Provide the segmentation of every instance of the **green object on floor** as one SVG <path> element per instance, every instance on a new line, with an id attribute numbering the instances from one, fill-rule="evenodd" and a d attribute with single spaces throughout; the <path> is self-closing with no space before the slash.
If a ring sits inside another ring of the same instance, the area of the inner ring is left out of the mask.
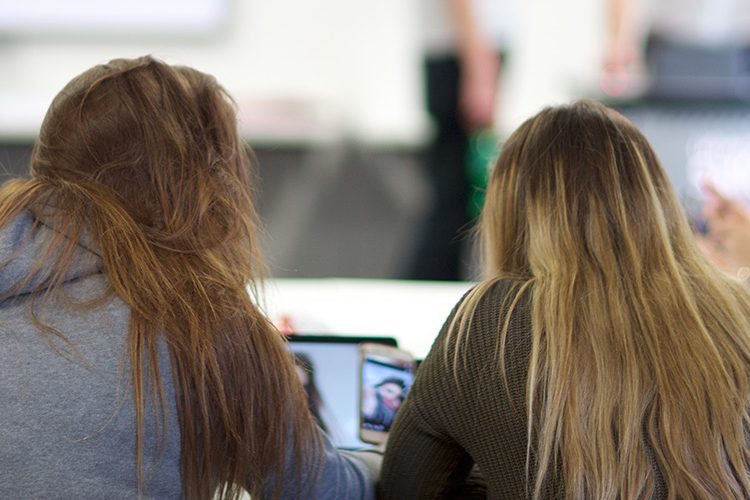
<path id="1" fill-rule="evenodd" d="M 491 170 L 499 154 L 500 148 L 500 141 L 498 136 L 491 128 L 474 133 L 470 136 L 466 164 L 466 171 L 469 187 L 467 213 L 472 220 L 476 220 L 480 215 L 484 202 L 487 187 Z"/>

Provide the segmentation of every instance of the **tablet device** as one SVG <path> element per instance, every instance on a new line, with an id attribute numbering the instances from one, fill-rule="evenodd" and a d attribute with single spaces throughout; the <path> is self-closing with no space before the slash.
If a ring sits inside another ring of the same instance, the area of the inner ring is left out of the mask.
<path id="1" fill-rule="evenodd" d="M 359 438 L 360 423 L 359 408 L 360 379 L 359 375 L 360 359 L 360 343 L 372 343 L 391 346 L 397 346 L 395 339 L 388 337 L 368 337 L 313 335 L 290 335 L 288 339 L 290 348 L 294 355 L 298 373 L 305 389 L 311 413 L 336 446 L 342 448 L 360 448 L 370 446 Z"/>

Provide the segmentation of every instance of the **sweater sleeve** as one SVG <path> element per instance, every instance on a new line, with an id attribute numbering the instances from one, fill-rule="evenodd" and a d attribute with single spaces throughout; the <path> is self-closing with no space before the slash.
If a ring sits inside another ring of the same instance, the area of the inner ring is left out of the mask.
<path id="1" fill-rule="evenodd" d="M 321 433 L 322 438 L 319 446 L 310 446 L 308 455 L 305 459 L 307 466 L 300 474 L 291 456 L 291 452 L 287 454 L 280 495 L 283 500 L 289 499 L 322 500 L 332 499 L 375 500 L 374 485 L 380 463 L 380 457 L 372 453 L 340 450 L 334 447 L 330 440 L 325 434 Z M 275 480 L 271 479 L 266 483 L 266 491 L 262 498 L 273 498 L 272 489 Z"/>
<path id="2" fill-rule="evenodd" d="M 453 318 L 453 312 L 445 323 L 430 352 L 421 365 L 409 394 L 397 415 L 389 436 L 378 491 L 379 498 L 386 499 L 421 498 L 456 498 L 473 465 L 473 460 L 467 452 L 450 434 L 444 423 L 444 411 L 451 414 L 452 410 L 445 406 L 458 397 L 456 385 L 445 359 L 448 326 Z"/>
<path id="3" fill-rule="evenodd" d="M 433 429 L 418 414 L 414 404 L 405 404 L 397 418 L 397 423 L 391 432 L 378 490 L 378 498 L 385 499 L 424 498 L 457 498 L 473 463 L 471 458 L 462 448 Z M 470 487 L 475 491 L 484 491 L 483 485 L 474 483 Z"/>
<path id="4" fill-rule="evenodd" d="M 374 483 L 376 478 L 373 473 L 373 466 L 368 467 L 364 457 L 356 452 L 343 451 L 334 448 L 329 439 L 324 437 L 325 442 L 323 452 L 323 459 L 320 479 L 316 492 L 307 492 L 299 497 L 310 499 L 352 499 L 375 500 Z M 379 457 L 372 455 L 370 462 L 379 462 Z"/>
<path id="5" fill-rule="evenodd" d="M 395 420 L 387 446 L 378 491 L 386 499 L 417 498 L 466 498 L 468 490 L 482 495 L 482 488 L 466 486 L 479 484 L 472 478 L 467 482 L 468 473 L 478 467 L 482 473 L 487 494 L 495 498 L 522 498 L 526 496 L 526 433 L 524 397 L 528 358 L 529 322 L 524 305 L 511 315 L 506 350 L 506 369 L 509 394 L 504 388 L 505 384 L 498 358 L 499 341 L 499 326 L 503 324 L 510 301 L 518 289 L 511 281 L 499 281 L 485 290 L 472 317 L 470 329 L 462 336 L 461 347 L 456 358 L 456 338 L 448 331 L 456 310 L 448 317 L 429 354 L 420 367 L 413 386 Z"/>

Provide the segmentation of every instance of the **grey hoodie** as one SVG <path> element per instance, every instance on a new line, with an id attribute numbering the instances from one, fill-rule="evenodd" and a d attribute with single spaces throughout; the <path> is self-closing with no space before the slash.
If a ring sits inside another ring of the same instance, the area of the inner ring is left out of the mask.
<path id="1" fill-rule="evenodd" d="M 42 321 L 58 330 L 79 350 L 79 357 L 62 340 L 41 333 L 32 321 L 30 306 L 31 292 L 45 278 L 43 269 L 28 285 L 0 304 L 0 498 L 133 498 L 137 496 L 135 458 L 135 426 L 126 338 L 130 316 L 128 306 L 114 295 L 96 308 L 72 308 L 54 298 L 36 309 Z M 168 404 L 164 446 L 159 450 L 152 409 L 147 407 L 144 459 L 147 480 L 145 498 L 181 498 L 180 438 L 166 348 L 160 355 Z M 373 498 L 372 478 L 364 465 L 353 455 L 338 451 L 326 442 L 321 480 L 316 491 L 297 491 L 295 470 L 287 470 L 284 497 L 340 499 Z M 0 231 L 0 295 L 5 296 L 32 268 L 44 240 L 52 234 L 49 226 L 43 224 L 30 233 L 34 220 L 26 211 Z M 78 244 L 73 267 L 65 278 L 64 293 L 75 301 L 100 297 L 109 284 L 101 260 L 90 244 Z"/>

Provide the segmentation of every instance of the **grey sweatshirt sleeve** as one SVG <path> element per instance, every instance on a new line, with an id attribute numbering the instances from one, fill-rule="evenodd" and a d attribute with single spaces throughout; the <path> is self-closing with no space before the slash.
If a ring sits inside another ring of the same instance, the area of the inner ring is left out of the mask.
<path id="1" fill-rule="evenodd" d="M 328 438 L 324 437 L 325 444 L 323 469 L 317 493 L 307 498 L 326 499 L 356 499 L 375 500 L 374 485 L 378 476 L 376 470 L 383 458 L 373 453 L 344 451 L 335 449 Z"/>
<path id="2" fill-rule="evenodd" d="M 322 434 L 321 446 L 316 450 L 312 447 L 307 459 L 312 466 L 303 474 L 298 474 L 290 454 L 287 459 L 283 478 L 281 498 L 285 500 L 289 499 L 332 500 L 371 500 L 375 499 L 374 485 L 377 479 L 382 458 L 374 453 L 338 450 L 332 444 L 328 437 Z M 271 489 L 274 480 L 267 482 L 267 494 L 262 498 L 272 498 Z"/>

